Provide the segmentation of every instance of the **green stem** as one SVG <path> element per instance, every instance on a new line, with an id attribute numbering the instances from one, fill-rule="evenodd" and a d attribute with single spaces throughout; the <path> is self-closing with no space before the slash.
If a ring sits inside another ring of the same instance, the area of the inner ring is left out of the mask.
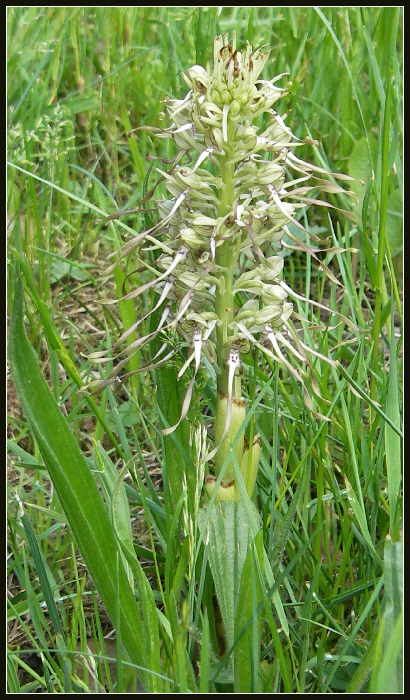
<path id="1" fill-rule="evenodd" d="M 217 339 L 217 361 L 220 372 L 218 376 L 218 394 L 216 410 L 215 437 L 216 445 L 221 440 L 225 429 L 226 417 L 228 406 L 227 398 L 229 369 L 225 366 L 228 350 L 229 336 L 233 334 L 228 327 L 234 318 L 234 274 L 238 261 L 240 247 L 238 242 L 232 241 L 229 237 L 229 224 L 226 229 L 226 239 L 216 250 L 215 259 L 216 263 L 221 269 L 220 281 L 216 293 L 215 310 L 219 320 L 216 331 Z M 235 124 L 228 119 L 228 135 L 225 153 L 220 162 L 220 172 L 222 183 L 220 194 L 220 203 L 218 209 L 218 216 L 225 217 L 233 212 L 235 205 L 235 194 L 234 187 L 235 167 L 233 161 L 235 129 Z M 225 442 L 217 454 L 215 461 L 215 469 L 216 477 L 220 473 L 232 444 L 243 421 L 245 410 L 242 396 L 240 375 L 234 377 L 233 396 L 233 401 L 230 407 L 231 413 L 231 423 Z M 225 481 L 229 482 L 235 478 L 235 470 L 232 461 L 225 468 Z M 235 451 L 238 461 L 241 462 L 244 445 L 243 435 L 238 443 Z"/>
<path id="2" fill-rule="evenodd" d="M 374 374 L 371 383 L 371 397 L 374 401 L 376 393 L 376 376 L 378 367 L 379 345 L 379 340 L 381 328 L 381 321 L 383 290 L 383 282 L 386 233 L 387 210 L 388 194 L 388 168 L 390 140 L 391 99 L 392 91 L 391 85 L 393 69 L 390 51 L 388 62 L 386 81 L 386 98 L 384 108 L 384 122 L 383 131 L 382 154 L 381 193 L 380 213 L 378 237 L 377 274 L 377 281 L 373 330 L 373 341 L 372 364 Z M 392 14 L 392 19 L 390 25 L 390 40 L 394 24 L 394 17 Z M 390 41 L 388 46 L 390 49 Z"/>
<path id="3" fill-rule="evenodd" d="M 217 265 L 223 268 L 216 294 L 215 309 L 220 321 L 217 326 L 216 332 L 217 340 L 217 360 L 220 371 L 218 378 L 218 390 L 223 393 L 227 393 L 228 387 L 228 370 L 224 365 L 225 357 L 224 350 L 229 337 L 229 325 L 234 317 L 234 303 L 233 280 L 238 257 L 238 252 L 229 239 L 216 249 L 215 260 Z M 232 150 L 230 145 L 233 141 L 235 126 L 232 122 L 228 122 L 228 140 L 224 155 L 221 159 L 220 172 L 222 183 L 220 194 L 220 203 L 218 209 L 218 216 L 224 217 L 233 211 L 235 203 L 234 185 L 235 165 L 229 162 L 232 158 Z M 240 383 L 235 382 L 235 396 L 238 389 L 240 398 Z"/>

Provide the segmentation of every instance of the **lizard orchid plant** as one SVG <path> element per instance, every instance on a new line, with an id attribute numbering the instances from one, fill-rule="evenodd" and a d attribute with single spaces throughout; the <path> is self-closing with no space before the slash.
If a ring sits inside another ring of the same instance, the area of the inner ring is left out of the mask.
<path id="1" fill-rule="evenodd" d="M 183 344 L 191 343 L 188 356 L 179 373 L 179 379 L 193 362 L 194 370 L 187 387 L 178 423 L 162 430 L 164 435 L 170 434 L 186 418 L 191 402 L 195 381 L 204 355 L 214 365 L 217 376 L 217 394 L 214 444 L 205 457 L 205 462 L 214 459 L 214 475 L 206 478 L 206 489 L 210 495 L 222 470 L 217 499 L 236 500 L 240 496 L 235 473 L 235 452 L 249 495 L 253 492 L 260 454 L 258 435 L 249 447 L 240 428 L 247 412 L 242 391 L 242 355 L 255 348 L 289 371 L 302 384 L 305 404 L 315 414 L 308 386 L 315 390 L 315 381 L 309 366 L 308 353 L 318 354 L 298 337 L 291 322 L 293 299 L 301 299 L 282 279 L 284 257 L 280 255 L 284 234 L 317 260 L 316 252 L 289 231 L 289 223 L 306 232 L 297 214 L 316 200 L 312 198 L 313 192 L 346 192 L 333 178 L 350 179 L 346 176 L 333 174 L 332 181 L 322 179 L 328 173 L 299 159 L 293 152 L 301 145 L 314 142 L 297 138 L 272 106 L 287 92 L 276 85 L 285 73 L 267 81 L 260 77 L 270 53 L 263 48 L 253 52 L 249 42 L 242 51 L 219 35 L 215 38 L 213 62 L 204 68 L 196 64 L 183 76 L 190 90 L 182 100 L 166 100 L 166 108 L 172 124 L 169 128 L 139 127 L 154 133 L 157 137 L 174 141 L 178 149 L 169 171 L 157 170 L 171 198 L 157 201 L 158 222 L 125 243 L 114 265 L 134 251 L 145 247 L 156 252 L 155 267 L 146 263 L 151 279 L 124 296 L 124 300 L 136 299 L 150 289 L 158 296 L 150 311 L 122 334 L 115 347 L 119 361 L 106 380 L 93 382 L 87 389 L 94 394 L 116 380 L 129 358 L 159 335 L 162 342 L 151 362 L 141 369 L 149 370 L 169 361 L 177 350 L 167 343 L 167 332 L 177 332 Z M 122 349 L 124 343 L 154 311 L 160 318 L 155 328 Z M 260 115 L 266 115 L 261 130 L 254 122 Z M 320 261 L 321 268 L 335 281 L 331 271 Z M 291 356 L 298 361 L 298 370 L 290 360 Z M 307 232 L 320 245 L 322 240 Z M 327 208 L 333 205 L 318 201 Z"/>

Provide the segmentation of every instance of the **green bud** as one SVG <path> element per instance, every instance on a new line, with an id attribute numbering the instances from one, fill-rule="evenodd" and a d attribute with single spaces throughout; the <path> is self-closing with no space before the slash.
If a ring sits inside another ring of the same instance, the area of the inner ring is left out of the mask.
<path id="1" fill-rule="evenodd" d="M 276 305 L 270 305 L 272 306 L 267 306 L 260 310 L 256 312 L 255 317 L 255 321 L 256 325 L 260 325 L 269 324 L 273 323 L 281 318 L 282 312 L 283 311 L 282 306 Z"/>
<path id="2" fill-rule="evenodd" d="M 242 280 L 242 278 L 234 284 L 234 291 L 246 291 L 255 295 L 259 295 L 261 291 L 263 283 L 259 280 L 255 279 L 246 279 Z"/>
<path id="3" fill-rule="evenodd" d="M 197 234 L 195 230 L 191 228 L 185 228 L 180 230 L 180 235 L 181 239 L 188 244 L 190 248 L 195 249 L 201 247 L 204 243 L 203 236 Z"/>
<path id="4" fill-rule="evenodd" d="M 260 265 L 258 269 L 258 273 L 263 280 L 273 280 L 277 278 L 282 271 L 284 263 L 284 259 L 279 256 L 272 256 L 268 258 L 265 258 L 265 262 Z"/>
<path id="5" fill-rule="evenodd" d="M 248 149 L 253 150 L 255 147 L 258 139 L 257 135 L 258 131 L 255 126 L 247 126 L 242 133 L 242 139 Z"/>
<path id="6" fill-rule="evenodd" d="M 267 284 L 263 284 L 261 297 L 264 304 L 281 303 L 285 301 L 287 295 L 284 289 L 278 285 Z"/>
<path id="7" fill-rule="evenodd" d="M 216 90 L 212 90 L 211 94 L 211 98 L 214 103 L 218 105 L 221 104 L 222 99 L 220 93 Z"/>
<path id="8" fill-rule="evenodd" d="M 246 321 L 254 319 L 257 312 L 259 308 L 259 304 L 257 300 L 248 300 L 243 306 L 237 313 L 235 319 L 237 321 L 242 321 L 246 322 Z"/>
<path id="9" fill-rule="evenodd" d="M 256 138 L 257 134 L 257 128 L 253 126 L 248 126 L 244 128 L 242 137 L 244 138 L 242 139 Z"/>
<path id="10" fill-rule="evenodd" d="M 232 117 L 235 117 L 239 115 L 241 111 L 241 105 L 239 101 L 237 100 L 233 100 L 230 107 L 230 113 Z"/>
<path id="11" fill-rule="evenodd" d="M 293 304 L 290 302 L 285 302 L 283 305 L 283 310 L 281 318 L 282 322 L 284 322 L 289 319 L 293 311 Z"/>
<path id="12" fill-rule="evenodd" d="M 224 90 L 221 95 L 222 101 L 225 104 L 230 104 L 232 98 L 231 97 L 230 93 L 226 90 Z"/>
<path id="13" fill-rule="evenodd" d="M 257 177 L 259 184 L 275 184 L 279 179 L 284 178 L 284 168 L 280 165 L 276 163 L 269 163 L 263 167 L 258 170 Z"/>

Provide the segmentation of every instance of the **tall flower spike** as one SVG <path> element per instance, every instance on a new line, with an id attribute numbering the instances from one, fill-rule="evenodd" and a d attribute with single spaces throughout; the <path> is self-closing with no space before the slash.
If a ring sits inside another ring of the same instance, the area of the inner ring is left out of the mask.
<path id="1" fill-rule="evenodd" d="M 300 223 L 300 214 L 315 201 L 312 193 L 347 193 L 334 179 L 349 180 L 349 176 L 332 174 L 332 180 L 323 168 L 310 165 L 294 155 L 293 150 L 310 141 L 297 138 L 273 106 L 287 91 L 276 84 L 287 74 L 270 79 L 261 78 L 270 54 L 264 47 L 254 52 L 248 42 L 242 51 L 225 36 L 217 36 L 214 42 L 213 60 L 205 67 L 194 65 L 183 76 L 190 90 L 182 100 L 167 99 L 164 104 L 172 125 L 168 129 L 142 126 L 156 137 L 175 140 L 177 153 L 169 169 L 157 168 L 159 181 L 165 185 L 170 198 L 157 201 L 157 222 L 124 244 L 117 257 L 117 262 L 139 250 L 158 252 L 152 268 L 141 258 L 147 274 L 140 287 L 125 294 L 124 300 L 137 299 L 145 292 L 154 291 L 160 296 L 151 309 L 120 337 L 115 349 L 141 328 L 152 312 L 163 309 L 159 324 L 119 353 L 120 361 L 105 381 L 92 383 L 90 390 L 94 392 L 117 378 L 133 353 L 139 351 L 161 333 L 163 337 L 162 351 L 144 366 L 148 370 L 161 364 L 176 349 L 173 332 L 171 353 L 164 355 L 168 331 L 177 331 L 184 347 L 189 340 L 194 346 L 178 375 L 179 381 L 194 361 L 193 374 L 187 385 L 179 421 L 162 432 L 167 436 L 187 416 L 203 351 L 215 360 L 218 395 L 216 409 L 215 440 L 202 462 L 214 459 L 216 477 L 233 448 L 243 471 L 249 468 L 249 484 L 254 482 L 255 464 L 251 469 L 241 451 L 245 450 L 240 424 L 246 412 L 241 386 L 241 355 L 256 347 L 279 364 L 301 383 L 306 404 L 316 416 L 308 388 L 310 367 L 307 352 L 324 357 L 300 341 L 288 323 L 294 308 L 289 299 L 302 300 L 281 278 L 284 259 L 281 253 L 283 234 L 293 237 L 286 225 L 290 223 L 308 233 L 317 249 L 294 237 L 294 244 L 312 257 L 333 282 L 340 283 L 316 254 L 323 242 Z M 265 113 L 265 128 L 260 131 L 254 120 Z M 333 205 L 319 199 L 318 203 L 332 209 Z M 234 474 L 232 464 L 227 469 L 229 479 Z M 294 180 L 288 178 L 289 171 L 297 173 Z M 350 321 L 340 314 L 341 320 L 351 326 Z"/>

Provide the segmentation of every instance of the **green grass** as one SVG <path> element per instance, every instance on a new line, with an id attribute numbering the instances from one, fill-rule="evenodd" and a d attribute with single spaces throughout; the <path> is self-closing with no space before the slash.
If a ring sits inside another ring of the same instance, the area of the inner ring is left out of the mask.
<path id="1" fill-rule="evenodd" d="M 339 363 L 335 369 L 318 357 L 311 361 L 322 398 L 317 406 L 331 421 L 317 421 L 304 406 L 302 390 L 292 376 L 261 356 L 245 358 L 250 416 L 247 434 L 261 433 L 262 455 L 253 509 L 248 502 L 245 518 L 260 531 L 243 565 L 250 588 L 236 581 L 243 605 L 235 648 L 248 655 L 250 677 L 240 676 L 251 692 L 401 692 L 402 576 L 401 418 L 402 410 L 402 20 L 400 8 L 348 8 L 230 7 L 45 8 L 8 8 L 8 127 L 9 307 L 18 344 L 11 339 L 12 380 L 9 386 L 9 468 L 8 513 L 9 639 L 8 680 L 10 692 L 86 692 L 95 687 L 119 692 L 135 680 L 135 669 L 143 660 L 140 681 L 153 692 L 232 692 L 235 649 L 218 655 L 218 613 L 213 604 L 212 554 L 202 545 L 201 482 L 187 445 L 202 409 L 208 406 L 207 424 L 215 412 L 215 376 L 203 369 L 188 419 L 164 445 L 161 412 L 176 367 L 137 375 L 93 401 L 78 392 L 79 385 L 100 374 L 87 355 L 113 346 L 135 313 L 142 316 L 152 303 L 148 292 L 137 307 L 102 303 L 139 284 L 138 260 L 126 262 L 115 280 L 104 277 L 108 258 L 131 233 L 143 230 L 150 212 L 129 214 L 106 224 L 103 218 L 120 210 L 136 209 L 157 178 L 146 156 L 173 157 L 172 147 L 137 127 L 161 125 L 162 100 L 186 94 L 181 72 L 210 58 L 214 34 L 236 31 L 238 46 L 247 40 L 256 48 L 266 43 L 272 50 L 263 78 L 286 73 L 292 92 L 277 105 L 280 113 L 291 110 L 288 122 L 296 136 L 320 140 L 320 146 L 303 146 L 298 157 L 365 182 L 351 184 L 359 201 L 352 207 L 347 198 L 329 194 L 329 203 L 352 211 L 353 219 L 312 206 L 305 216 L 309 226 L 335 246 L 357 250 L 321 254 L 342 286 L 331 284 L 312 260 L 299 251 L 285 258 L 284 280 L 292 289 L 329 307 L 329 315 L 299 300 L 294 307 L 305 319 L 305 343 Z M 111 527 L 124 546 L 107 553 L 106 575 L 112 582 L 111 590 L 83 565 L 93 544 L 70 524 L 72 516 L 42 441 L 49 423 L 68 436 L 60 457 L 61 477 L 78 465 L 78 507 L 99 496 L 81 492 L 82 479 L 99 480 L 104 527 Z M 133 650 L 122 603 L 142 626 L 148 651 Z M 178 502 L 172 501 L 170 487 L 183 449 L 187 480 Z M 49 408 L 49 413 L 29 412 L 35 390 Z M 122 579 L 133 586 L 139 606 L 124 602 Z M 83 674 L 74 660 L 79 650 L 88 661 Z M 340 323 L 336 310 L 352 320 L 356 331 Z M 116 644 L 104 638 L 113 625 L 116 629 Z M 136 356 L 132 370 L 149 358 Z"/>

